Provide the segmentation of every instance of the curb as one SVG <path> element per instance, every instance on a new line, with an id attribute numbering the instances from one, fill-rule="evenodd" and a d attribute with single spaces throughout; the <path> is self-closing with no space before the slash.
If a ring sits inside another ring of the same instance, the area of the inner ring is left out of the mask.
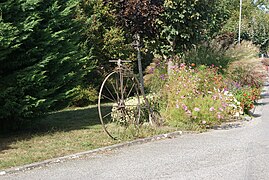
<path id="1" fill-rule="evenodd" d="M 261 97 L 257 102 L 257 103 L 262 105 L 255 106 L 255 108 L 250 110 L 251 116 L 252 114 L 255 118 L 255 116 L 260 115 L 260 116 L 262 115 L 263 107 L 264 100 L 264 96 L 268 95 L 269 91 L 269 83 L 267 82 L 268 83 L 264 83 L 264 85 L 262 89 L 261 96 Z"/>
<path id="2" fill-rule="evenodd" d="M 176 131 L 174 132 L 168 133 L 154 136 L 141 139 L 139 139 L 127 142 L 116 144 L 109 146 L 99 148 L 83 152 L 73 154 L 61 157 L 50 159 L 43 161 L 30 164 L 17 167 L 15 167 L 0 171 L 0 176 L 3 175 L 15 173 L 21 171 L 25 171 L 33 169 L 47 166 L 51 164 L 61 163 L 69 160 L 81 158 L 87 156 L 110 151 L 119 149 L 125 147 L 142 144 L 163 139 L 176 138 L 174 137 L 180 136 L 186 134 L 193 134 L 198 132 L 186 131 Z"/>

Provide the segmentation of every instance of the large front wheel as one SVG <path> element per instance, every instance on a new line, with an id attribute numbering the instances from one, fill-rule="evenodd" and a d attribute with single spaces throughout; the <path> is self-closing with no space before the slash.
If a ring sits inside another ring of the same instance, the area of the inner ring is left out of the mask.
<path id="1" fill-rule="evenodd" d="M 137 79 L 134 75 L 130 74 L 128 75 L 117 72 L 111 72 L 105 79 L 102 84 L 99 92 L 98 105 L 98 110 L 99 116 L 103 129 L 111 138 L 116 139 L 120 138 L 120 136 L 124 134 L 126 129 L 131 125 L 135 126 L 139 123 L 140 115 L 140 105 L 139 88 L 139 84 Z"/>

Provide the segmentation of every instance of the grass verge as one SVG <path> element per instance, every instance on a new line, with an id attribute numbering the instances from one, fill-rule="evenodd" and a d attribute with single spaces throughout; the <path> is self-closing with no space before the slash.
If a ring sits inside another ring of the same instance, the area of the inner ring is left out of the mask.
<path id="1" fill-rule="evenodd" d="M 62 111 L 52 113 L 33 124 L 29 125 L 24 131 L 13 134 L 0 135 L 0 169 L 4 169 L 12 167 L 19 166 L 31 163 L 75 153 L 89 150 L 114 144 L 139 138 L 146 137 L 168 132 L 175 131 L 176 129 L 165 127 L 156 129 L 147 127 L 140 129 L 139 135 L 133 136 L 132 133 L 127 132 L 128 135 L 124 136 L 124 139 L 115 141 L 110 138 L 103 132 L 98 116 L 96 106 L 91 106 L 84 108 L 70 109 L 66 109 Z"/>

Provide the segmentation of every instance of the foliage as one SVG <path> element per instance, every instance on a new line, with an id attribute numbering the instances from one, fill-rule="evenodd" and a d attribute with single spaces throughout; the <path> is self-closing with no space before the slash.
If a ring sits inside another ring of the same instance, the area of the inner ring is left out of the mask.
<path id="1" fill-rule="evenodd" d="M 214 33 L 219 31 L 223 23 L 227 17 L 227 13 L 221 1 L 212 1 L 204 0 L 200 1 L 178 0 L 165 0 L 164 7 L 164 11 L 161 16 L 158 22 L 161 30 L 160 39 L 161 46 L 160 49 L 163 54 L 167 56 L 170 56 L 176 53 L 181 53 L 185 50 L 189 48 L 194 44 L 196 44 L 202 40 L 211 37 Z"/>
<path id="2" fill-rule="evenodd" d="M 111 2 L 113 3 L 116 10 L 116 14 L 118 21 L 119 19 L 118 24 L 126 28 L 127 32 L 129 32 L 131 36 L 132 35 L 139 34 L 144 37 L 149 37 L 154 36 L 157 30 L 155 24 L 156 18 L 162 13 L 163 9 L 163 0 L 147 1 L 149 0 L 125 0 L 121 1 L 113 0 Z"/>
<path id="3" fill-rule="evenodd" d="M 212 47 L 208 45 L 198 45 L 193 48 L 185 53 L 184 56 L 184 62 L 188 63 L 189 64 L 194 63 L 197 65 L 216 66 L 222 69 L 223 68 L 227 68 L 230 62 L 232 62 L 234 59 L 229 56 L 225 54 L 225 50 L 216 48 L 217 47 Z"/>
<path id="4" fill-rule="evenodd" d="M 163 80 L 165 80 L 167 76 L 166 74 L 167 72 L 166 63 L 162 62 L 161 58 L 155 58 L 150 66 L 147 67 L 146 72 L 147 73 L 144 77 L 145 81 L 145 87 L 147 92 L 152 93 L 158 93 L 162 89 L 165 84 L 166 81 Z M 162 80 L 164 81 L 160 81 L 160 77 Z"/>
<path id="5" fill-rule="evenodd" d="M 249 35 L 249 39 L 252 40 L 253 43 L 260 46 L 260 49 L 261 53 L 267 53 L 267 52 L 269 45 L 269 38 L 268 40 L 269 32 L 269 14 L 262 11 L 258 11 L 254 13 L 254 18 L 252 14 L 252 18 L 249 21 L 249 29 L 246 30 Z"/>
<path id="6" fill-rule="evenodd" d="M 79 14 L 79 19 L 83 20 L 84 24 L 83 27 L 85 30 L 85 35 L 86 39 L 84 45 L 84 46 L 88 48 L 88 51 L 91 51 L 93 55 L 98 62 L 99 66 L 106 67 L 109 59 L 118 58 L 125 59 L 129 57 L 132 53 L 132 49 L 128 43 L 126 39 L 124 30 L 120 27 L 116 25 L 117 19 L 113 13 L 113 7 L 111 3 L 106 3 L 102 0 L 90 0 L 92 1 L 83 0 L 78 8 L 80 9 Z"/>
<path id="7" fill-rule="evenodd" d="M 125 0 L 121 1 L 113 0 L 112 2 L 115 6 L 115 13 L 118 20 L 118 24 L 125 29 L 126 33 L 131 36 L 130 41 L 133 41 L 133 44 L 137 51 L 137 58 L 139 75 L 139 79 L 142 93 L 144 93 L 144 86 L 143 71 L 142 64 L 141 49 L 143 42 L 145 38 L 151 38 L 156 36 L 157 29 L 155 24 L 157 18 L 163 10 L 163 0 L 147 1 L 149 0 Z"/>
<path id="8" fill-rule="evenodd" d="M 198 128 L 203 128 L 212 126 L 228 119 L 240 111 L 240 103 L 234 98 L 232 94 L 225 89 L 225 84 L 222 75 L 218 74 L 218 69 L 214 67 L 198 66 L 200 67 L 194 68 L 183 63 L 178 66 L 174 66 L 171 75 L 165 79 L 160 78 L 160 81 L 165 81 L 166 83 L 161 92 L 164 103 L 161 107 L 161 113 L 168 124 L 179 127 Z"/>
<path id="9" fill-rule="evenodd" d="M 267 49 L 269 45 L 268 39 L 269 27 L 268 25 L 269 21 L 269 15 L 265 7 L 269 6 L 268 5 L 268 2 L 264 1 L 259 1 L 247 0 L 242 2 L 242 14 L 241 33 L 241 37 L 243 40 L 247 40 L 251 41 L 256 45 L 260 46 L 261 53 L 266 53 Z M 226 1 L 225 3 L 227 8 L 229 12 L 229 19 L 223 28 L 224 33 L 225 32 L 232 32 L 236 34 L 238 34 L 238 29 L 239 7 L 239 1 L 231 0 L 233 1 Z"/>
<path id="10" fill-rule="evenodd" d="M 262 77 L 260 77 L 260 74 L 259 74 L 254 71 L 252 66 L 244 65 L 243 62 L 236 62 L 238 63 L 233 63 L 229 68 L 226 73 L 228 77 L 239 85 L 242 86 L 250 86 L 255 88 L 259 88 L 263 85 L 262 81 Z"/>
<path id="11" fill-rule="evenodd" d="M 90 86 L 86 87 L 82 87 L 80 84 L 77 88 L 77 93 L 78 95 L 73 98 L 70 104 L 72 106 L 81 107 L 86 106 L 92 104 L 97 101 L 98 94 L 95 88 L 94 88 Z"/>
<path id="12" fill-rule="evenodd" d="M 241 106 L 245 113 L 248 113 L 249 110 L 253 108 L 254 108 L 254 104 L 255 100 L 257 100 L 260 96 L 260 94 L 261 92 L 259 88 L 252 87 L 248 86 L 244 86 L 237 89 L 233 92 L 236 98 L 240 103 Z"/>
<path id="13" fill-rule="evenodd" d="M 249 59 L 256 58 L 259 52 L 259 48 L 250 41 L 243 41 L 239 44 L 236 44 L 232 45 L 225 51 L 225 55 L 234 58 L 236 60 L 245 60 Z"/>
<path id="14" fill-rule="evenodd" d="M 12 0 L 10 1 L 5 1 L 1 3 L 0 36 L 1 41 L 0 46 L 0 61 L 1 65 L 0 70 L 0 104 L 1 108 L 0 113 L 0 127 L 16 125 L 20 122 L 48 111 L 58 109 L 65 107 L 76 94 L 76 86 L 81 82 L 82 78 L 94 68 L 95 64 L 92 58 L 91 52 L 89 52 L 82 46 L 84 29 L 82 21 L 76 18 L 77 14 L 76 8 L 79 4 L 79 0 L 69 1 L 64 1 L 52 0 L 44 2 L 39 0 L 27 1 Z"/>
<path id="15" fill-rule="evenodd" d="M 254 104 L 257 99 L 259 99 L 261 91 L 261 88 L 263 84 L 263 78 L 262 74 L 256 72 L 253 66 L 248 65 L 244 64 L 244 61 L 239 61 L 232 63 L 226 72 L 226 75 L 229 80 L 227 84 L 229 88 L 236 98 L 241 103 L 241 107 L 243 108 L 245 113 L 249 113 L 247 112 L 254 107 Z"/>
<path id="16" fill-rule="evenodd" d="M 46 112 L 60 109 L 69 105 L 85 105 L 93 101 L 96 97 L 96 91 L 102 79 L 101 75 L 114 68 L 108 63 L 108 59 L 133 59 L 134 51 L 132 47 L 135 33 L 141 35 L 141 41 L 136 41 L 139 53 L 141 49 L 147 56 L 147 61 L 152 59 L 154 52 L 168 58 L 186 52 L 183 59 L 189 66 L 193 63 L 197 66 L 201 64 L 218 66 L 224 68 L 231 62 L 229 55 L 233 54 L 233 58 L 243 59 L 240 55 L 244 54 L 244 58 L 254 57 L 256 49 L 250 50 L 235 46 L 225 53 L 211 45 L 205 46 L 198 44 L 214 37 L 226 22 L 227 18 L 231 18 L 222 30 L 231 34 L 236 34 L 237 28 L 236 24 L 238 15 L 238 1 L 176 0 L 158 0 L 154 1 L 140 0 L 124 0 L 120 1 L 114 0 L 73 0 L 69 1 L 57 0 L 51 0 L 44 2 L 40 0 L 5 0 L 0 3 L 0 108 L 0 127 L 16 125 Z M 261 10 L 265 2 L 248 0 L 243 6 L 243 37 L 264 49 L 268 46 L 268 14 Z M 161 59 L 157 65 L 151 69 L 152 73 L 149 77 L 148 88 L 150 92 L 161 91 L 169 78 L 166 73 L 165 62 Z M 251 73 L 235 70 L 240 74 L 235 76 L 239 78 L 242 84 L 254 83 L 255 87 L 259 84 Z M 204 68 L 213 73 L 203 65 L 198 68 Z M 161 82 L 159 78 L 166 79 Z"/>

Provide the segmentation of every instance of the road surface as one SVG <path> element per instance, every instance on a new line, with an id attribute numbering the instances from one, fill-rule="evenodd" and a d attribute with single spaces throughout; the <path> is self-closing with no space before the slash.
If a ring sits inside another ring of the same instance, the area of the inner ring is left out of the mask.
<path id="1" fill-rule="evenodd" d="M 122 180 L 133 179 L 152 179 L 156 180 L 161 179 L 168 179 L 181 180 L 193 179 L 242 180 L 246 179 L 255 180 L 269 179 L 269 90 L 268 85 L 264 94 L 263 105 L 258 108 L 259 110 L 255 115 L 262 115 L 246 123 L 241 127 L 224 130 L 214 130 L 206 133 L 185 135 L 172 139 L 162 140 L 124 148 L 101 154 L 91 156 L 83 159 L 73 160 L 57 164 L 52 164 L 47 167 L 44 167 L 22 172 L 0 176 L 0 180 L 39 180 L 43 179 L 54 180 L 91 180 L 109 180 L 118 179 Z"/>

